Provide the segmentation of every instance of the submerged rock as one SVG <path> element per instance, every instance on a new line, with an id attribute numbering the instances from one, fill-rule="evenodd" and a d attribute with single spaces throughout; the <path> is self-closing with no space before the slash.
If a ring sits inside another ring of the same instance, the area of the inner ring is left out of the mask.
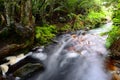
<path id="1" fill-rule="evenodd" d="M 31 74 L 37 70 L 43 70 L 43 66 L 39 63 L 34 64 L 30 63 L 29 63 L 25 65 L 20 68 L 13 73 L 13 75 L 19 77 L 23 78 L 27 76 L 29 76 L 29 77 L 33 75 Z"/>

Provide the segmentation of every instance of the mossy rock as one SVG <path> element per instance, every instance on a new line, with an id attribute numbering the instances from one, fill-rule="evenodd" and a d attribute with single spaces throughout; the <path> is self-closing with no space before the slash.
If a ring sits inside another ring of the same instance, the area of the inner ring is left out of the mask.
<path id="1" fill-rule="evenodd" d="M 20 68 L 13 73 L 13 75 L 18 77 L 25 78 L 23 77 L 28 76 L 37 70 L 39 71 L 43 70 L 43 65 L 39 63 L 34 63 L 36 64 L 30 63 L 29 63 L 25 65 Z"/>

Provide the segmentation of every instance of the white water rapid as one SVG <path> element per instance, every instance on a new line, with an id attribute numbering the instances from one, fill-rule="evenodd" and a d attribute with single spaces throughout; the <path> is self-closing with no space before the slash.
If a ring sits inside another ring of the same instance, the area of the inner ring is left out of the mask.
<path id="1" fill-rule="evenodd" d="M 31 75 L 25 76 L 25 78 L 15 78 L 14 80 L 111 80 L 111 74 L 107 70 L 105 66 L 105 58 L 107 57 L 108 53 L 108 52 L 105 46 L 105 41 L 107 37 L 107 35 L 102 36 L 99 34 L 107 32 L 112 29 L 112 22 L 111 22 L 102 26 L 101 28 L 93 29 L 89 31 L 78 31 L 74 34 L 66 34 L 59 37 L 58 42 L 58 43 L 52 45 L 45 48 L 44 47 L 40 48 L 39 47 L 34 49 L 25 56 L 23 57 L 27 59 L 29 60 L 25 62 L 33 62 L 33 63 L 37 61 L 38 62 L 43 64 L 44 68 L 45 68 L 43 72 L 39 71 L 35 72 Z M 36 60 L 34 61 L 33 61 L 29 58 L 30 56 Z M 10 79 L 12 80 L 14 79 Z M 27 58 L 26 57 L 27 55 Z M 24 60 L 23 61 L 24 63 Z"/>
<path id="2" fill-rule="evenodd" d="M 105 69 L 105 66 L 104 61 L 108 53 L 107 49 L 106 51 L 105 42 L 106 36 L 100 36 L 99 34 L 103 32 L 106 32 L 111 29 L 112 23 L 107 23 L 101 28 L 91 30 L 87 32 L 83 36 L 82 34 L 78 35 L 72 35 L 68 34 L 64 35 L 63 36 L 60 40 L 58 45 L 57 45 L 49 50 L 53 50 L 50 56 L 48 56 L 45 62 L 45 71 L 44 71 L 41 73 L 36 73 L 38 74 L 30 78 L 26 79 L 27 80 L 111 80 L 111 76 L 109 72 Z"/>

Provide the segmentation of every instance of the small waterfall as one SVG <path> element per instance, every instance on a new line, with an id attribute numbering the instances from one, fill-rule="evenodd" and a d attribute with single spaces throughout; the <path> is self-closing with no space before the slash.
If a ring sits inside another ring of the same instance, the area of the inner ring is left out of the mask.
<path id="1" fill-rule="evenodd" d="M 89 34 L 91 33 L 87 33 L 84 35 L 79 35 L 75 37 L 72 37 L 72 35 L 64 35 L 60 41 L 60 43 L 52 50 L 54 50 L 52 55 L 48 57 L 47 62 L 46 68 L 44 72 L 39 74 L 39 73 L 33 78 L 28 80 L 62 80 L 111 80 L 111 76 L 107 70 L 105 68 L 105 64 L 104 62 L 108 52 L 107 51 L 104 44 L 105 44 L 105 40 L 101 37 L 97 35 Z"/>
<path id="2" fill-rule="evenodd" d="M 113 22 L 109 22 L 105 24 L 99 28 L 90 30 L 89 33 L 98 34 L 110 31 L 112 28 L 112 26 Z"/>
<path id="3" fill-rule="evenodd" d="M 87 32 L 82 30 L 77 32 L 73 34 L 66 34 L 59 38 L 58 44 L 48 47 L 49 50 L 46 50 L 48 49 L 43 47 L 39 48 L 39 47 L 34 49 L 25 56 L 32 56 L 32 58 L 34 58 L 42 63 L 45 68 L 44 72 L 38 71 L 34 74 L 29 77 L 24 76 L 26 77 L 23 79 L 21 77 L 21 80 L 107 80 L 111 80 L 111 74 L 107 70 L 105 66 L 105 58 L 107 57 L 108 53 L 105 46 L 105 41 L 106 37 L 98 35 L 102 32 L 106 32 L 106 28 L 108 30 L 110 30 L 110 26 L 112 26 L 112 23 L 107 23 L 105 28 L 101 27 L 103 28 L 94 29 Z M 20 80 L 20 79 L 14 79 L 16 80 Z"/>

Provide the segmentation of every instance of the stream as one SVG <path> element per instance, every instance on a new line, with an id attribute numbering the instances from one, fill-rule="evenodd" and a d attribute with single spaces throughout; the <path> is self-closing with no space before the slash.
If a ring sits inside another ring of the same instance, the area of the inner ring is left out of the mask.
<path id="1" fill-rule="evenodd" d="M 23 59 L 22 59 L 18 61 L 30 63 L 31 62 L 32 64 L 37 63 L 39 63 L 43 65 L 43 66 L 42 70 L 37 69 L 37 71 L 32 71 L 32 73 L 30 74 L 28 73 L 28 74 L 21 77 L 22 76 L 19 76 L 13 79 L 7 79 L 10 80 L 111 80 L 111 75 L 109 71 L 108 72 L 105 66 L 105 60 L 108 55 L 109 52 L 107 50 L 105 46 L 105 41 L 107 37 L 107 35 L 101 36 L 99 35 L 104 32 L 109 32 L 107 31 L 111 30 L 112 22 L 108 23 L 107 23 L 101 27 L 100 28 L 94 29 L 87 31 L 82 31 L 84 30 L 77 31 L 73 34 L 66 34 L 62 35 L 56 39 L 57 41 L 57 43 L 55 43 L 44 48 L 45 47 L 37 47 L 35 48 L 30 52 L 26 55 L 25 55 Z M 35 67 L 30 67 L 30 70 L 34 69 Z M 29 69 L 27 72 L 30 72 Z M 33 65 L 35 66 L 37 64 Z M 8 72 L 10 73 L 9 70 Z M 27 63 L 23 63 L 25 64 Z"/>

